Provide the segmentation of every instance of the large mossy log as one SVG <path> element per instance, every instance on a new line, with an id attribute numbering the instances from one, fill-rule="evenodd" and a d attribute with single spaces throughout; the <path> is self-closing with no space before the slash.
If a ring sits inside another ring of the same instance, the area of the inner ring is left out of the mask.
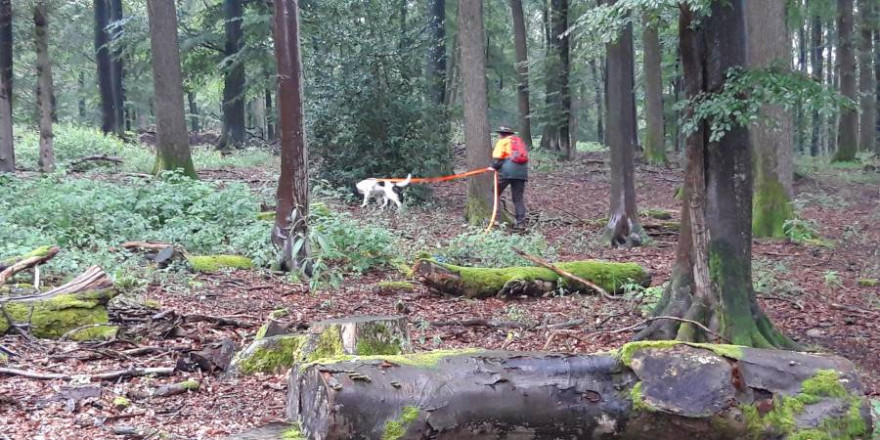
<path id="1" fill-rule="evenodd" d="M 70 282 L 44 293 L 26 296 L 8 297 L 0 297 L 0 335 L 4 334 L 14 325 L 23 326 L 31 335 L 42 338 L 58 338 L 77 328 L 91 327 L 108 322 L 107 304 L 115 295 L 112 282 L 100 268 L 94 266 Z"/>
<path id="2" fill-rule="evenodd" d="M 736 439 L 868 439 L 872 419 L 853 365 L 843 358 L 731 346 L 691 344 L 661 341 L 628 344 L 615 353 L 590 355 L 540 354 L 509 352 L 434 352 L 412 355 L 359 357 L 345 356 L 297 366 L 290 373 L 287 408 L 289 420 L 300 424 L 303 436 L 313 440 L 356 439 L 396 440 L 415 439 L 636 439 L 664 440 L 693 439 L 709 440 Z"/>
<path id="3" fill-rule="evenodd" d="M 428 287 L 442 293 L 473 298 L 483 298 L 495 296 L 514 296 L 518 295 L 539 296 L 556 290 L 561 286 L 570 286 L 574 290 L 581 286 L 572 285 L 552 270 L 540 267 L 517 267 L 493 268 L 465 267 L 442 263 L 431 260 L 419 260 L 413 269 L 415 276 Z M 594 283 L 608 292 L 619 292 L 626 284 L 637 284 L 648 287 L 652 276 L 641 266 L 635 263 L 621 263 L 598 261 L 578 261 L 554 264 L 558 268 Z"/>

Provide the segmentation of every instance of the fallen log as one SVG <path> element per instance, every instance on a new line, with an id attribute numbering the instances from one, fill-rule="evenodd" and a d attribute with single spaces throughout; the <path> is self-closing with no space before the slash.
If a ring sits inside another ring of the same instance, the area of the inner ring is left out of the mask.
<path id="1" fill-rule="evenodd" d="M 425 259 L 418 261 L 413 269 L 415 276 L 424 284 L 430 288 L 441 293 L 472 298 L 483 298 L 495 296 L 540 296 L 555 291 L 561 287 L 574 291 L 580 291 L 584 287 L 569 282 L 562 276 L 549 269 L 541 267 L 472 268 L 452 265 Z M 625 285 L 633 283 L 648 287 L 651 281 L 651 275 L 640 265 L 633 263 L 621 263 L 597 261 L 578 261 L 554 264 L 556 268 L 596 285 L 607 292 L 620 292 Z"/>
<path id="2" fill-rule="evenodd" d="M 174 367 L 138 368 L 133 367 L 128 369 L 89 375 L 73 375 L 54 373 L 42 373 L 11 368 L 0 368 L 0 375 L 6 375 L 19 376 L 32 379 L 43 380 L 65 380 L 84 379 L 89 381 L 96 380 L 104 380 L 108 381 L 134 377 L 156 375 L 170 375 L 174 373 Z"/>
<path id="3" fill-rule="evenodd" d="M 56 246 L 45 246 L 36 249 L 24 255 L 0 261 L 0 285 L 4 284 L 6 281 L 17 273 L 27 269 L 44 263 L 54 257 L 60 252 L 60 248 Z"/>
<path id="4" fill-rule="evenodd" d="M 748 439 L 867 439 L 871 430 L 871 414 L 853 363 L 838 357 L 720 345 L 678 343 L 674 341 L 656 341 L 627 344 L 616 353 L 577 356 L 565 354 L 456 351 L 397 356 L 349 357 L 296 366 L 289 375 L 287 417 L 301 426 L 303 437 L 315 440 L 356 439 L 554 439 L 628 439 L 673 440 L 688 438 L 705 440 Z"/>
<path id="5" fill-rule="evenodd" d="M 32 295 L 0 298 L 0 336 L 15 326 L 27 327 L 31 335 L 42 338 L 58 338 L 75 329 L 94 324 L 104 324 L 108 322 L 107 304 L 115 295 L 112 282 L 100 267 L 94 266 L 70 282 L 46 292 Z"/>

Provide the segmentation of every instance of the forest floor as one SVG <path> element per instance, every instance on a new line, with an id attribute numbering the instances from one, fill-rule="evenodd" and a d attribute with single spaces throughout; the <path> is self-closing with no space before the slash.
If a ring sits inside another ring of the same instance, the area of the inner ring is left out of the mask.
<path id="1" fill-rule="evenodd" d="M 631 301 L 607 301 L 599 297 L 572 295 L 558 297 L 474 300 L 438 297 L 419 285 L 413 292 L 387 296 L 376 295 L 371 287 L 378 281 L 403 279 L 399 271 L 388 269 L 345 280 L 340 288 L 309 292 L 306 286 L 267 272 L 251 271 L 197 275 L 183 286 L 172 279 L 150 286 L 140 295 L 178 313 L 233 317 L 245 326 L 238 328 L 207 323 L 186 324 L 175 337 L 141 339 L 137 345 L 159 347 L 158 351 L 138 357 L 119 354 L 132 346 L 120 341 L 100 348 L 68 342 L 27 342 L 19 335 L 0 336 L 0 343 L 21 355 L 10 359 L 8 366 L 35 371 L 86 374 L 132 367 L 174 366 L 179 350 L 199 349 L 228 337 L 240 347 L 249 342 L 269 312 L 285 306 L 302 322 L 357 315 L 390 315 L 405 307 L 416 350 L 464 347 L 540 351 L 548 341 L 548 331 L 511 330 L 479 326 L 431 326 L 431 322 L 478 318 L 535 323 L 561 323 L 585 318 L 575 334 L 558 334 L 549 345 L 549 350 L 583 353 L 612 349 L 628 341 L 633 333 L 613 331 L 642 321 L 644 311 Z M 754 274 L 761 305 L 785 333 L 806 346 L 847 357 L 859 366 L 868 395 L 880 397 L 880 287 L 859 287 L 859 279 L 880 278 L 880 196 L 878 190 L 880 175 L 872 171 L 830 169 L 826 167 L 796 181 L 799 211 L 833 247 L 805 246 L 782 240 L 756 240 L 754 246 Z M 58 380 L 35 380 L 5 375 L 0 382 L 0 439 L 134 438 L 217 439 L 284 418 L 285 374 L 232 378 L 178 372 L 169 377 L 132 378 L 114 383 L 77 384 Z M 530 231 L 542 234 L 555 249 L 556 260 L 598 259 L 640 262 L 653 273 L 654 285 L 663 284 L 669 276 L 678 237 L 673 233 L 655 234 L 647 245 L 636 249 L 609 249 L 595 239 L 603 225 L 587 220 L 604 218 L 608 210 L 609 174 L 605 157 L 591 153 L 569 163 L 546 161 L 534 165 L 525 198 L 533 220 Z M 364 222 L 378 224 L 414 243 L 433 243 L 457 235 L 465 226 L 462 218 L 466 183 L 456 182 L 435 186 L 436 201 L 424 207 L 408 207 L 401 213 L 333 204 Z M 666 209 L 679 216 L 674 192 L 684 179 L 680 170 L 639 165 L 636 174 L 639 209 Z M 156 386 L 192 377 L 202 380 L 200 391 L 160 399 L 149 394 Z M 270 180 L 265 170 L 238 169 L 203 172 L 202 178 L 250 181 Z M 135 435 L 115 435 L 129 427 L 137 431 Z M 118 396 L 125 396 L 131 405 L 118 405 Z M 82 395 L 70 397 L 77 386 Z"/>

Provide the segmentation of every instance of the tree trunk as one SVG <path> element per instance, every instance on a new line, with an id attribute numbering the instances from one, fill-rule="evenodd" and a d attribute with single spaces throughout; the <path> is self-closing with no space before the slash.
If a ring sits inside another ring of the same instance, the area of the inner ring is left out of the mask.
<path id="1" fill-rule="evenodd" d="M 81 71 L 78 76 L 77 83 L 78 88 L 77 92 L 78 98 L 77 102 L 78 110 L 78 116 L 81 121 L 86 119 L 86 104 L 84 96 L 88 93 L 85 86 L 85 74 Z"/>
<path id="2" fill-rule="evenodd" d="M 755 153 L 755 188 L 752 225 L 754 235 L 760 237 L 784 237 L 783 224 L 794 215 L 790 203 L 793 192 L 793 172 L 794 126 L 791 113 L 777 105 L 766 105 L 760 110 L 767 122 L 758 122 L 751 126 L 749 132 Z M 747 7 L 747 25 L 750 68 L 789 71 L 790 41 L 786 31 L 786 19 L 785 4 L 775 0 L 749 0 Z"/>
<path id="3" fill-rule="evenodd" d="M 608 126 L 607 134 L 610 151 L 611 185 L 610 208 L 610 219 L 605 231 L 606 237 L 614 247 L 620 246 L 627 247 L 641 245 L 643 230 L 639 224 L 636 203 L 633 156 L 637 147 L 634 143 L 637 126 L 632 96 L 634 88 L 633 77 L 634 63 L 632 25 L 627 23 L 615 42 L 607 45 L 607 85 L 606 106 Z M 611 0 L 608 4 L 612 5 L 618 0 Z"/>
<path id="4" fill-rule="evenodd" d="M 875 129 L 878 136 L 880 136 L 880 6 L 875 11 L 875 17 L 878 21 L 877 23 L 878 29 L 874 35 L 875 45 L 874 43 L 875 61 L 875 84 L 877 87 L 875 93 L 876 97 L 875 106 L 877 117 Z M 880 156 L 880 142 L 875 141 L 875 155 Z"/>
<path id="5" fill-rule="evenodd" d="M 446 74 L 447 68 L 445 18 L 445 0 L 430 0 L 428 3 L 428 24 L 430 32 L 431 45 L 429 50 L 427 68 L 427 77 L 429 82 L 431 99 L 435 106 L 442 107 L 445 105 L 446 96 Z"/>
<path id="6" fill-rule="evenodd" d="M 821 84 L 823 80 L 824 49 L 822 20 L 818 14 L 812 18 L 811 45 L 811 56 L 812 76 L 814 80 Z M 812 132 L 810 150 L 810 154 L 813 158 L 819 155 L 825 121 L 823 115 L 815 108 L 812 114 Z"/>
<path id="7" fill-rule="evenodd" d="M 35 31 L 34 36 L 35 48 L 37 56 L 36 64 L 37 78 L 37 91 L 36 95 L 39 113 L 39 128 L 40 132 L 39 151 L 39 166 L 42 172 L 49 173 L 54 171 L 52 102 L 53 92 L 53 85 L 51 61 L 48 51 L 48 29 L 46 0 L 37 0 L 34 5 L 33 16 Z"/>
<path id="8" fill-rule="evenodd" d="M 713 332 L 734 344 L 761 347 L 791 348 L 796 345 L 777 331 L 756 302 L 751 273 L 752 161 L 748 127 L 734 126 L 718 141 L 710 141 L 710 121 L 703 120 L 687 140 L 687 165 L 679 245 L 671 279 L 654 312 L 654 316 L 675 316 L 704 323 Z M 728 69 L 745 67 L 747 57 L 746 52 L 745 0 L 733 0 L 728 3 L 714 2 L 709 17 L 696 17 L 689 9 L 683 8 L 679 25 L 680 49 L 685 77 L 686 99 L 693 99 L 698 95 L 716 93 L 723 88 Z M 692 324 L 669 320 L 659 320 L 651 323 L 637 338 L 666 339 L 674 338 L 691 341 L 712 340 L 712 336 Z"/>
<path id="9" fill-rule="evenodd" d="M 877 111 L 876 102 L 876 83 L 873 46 L 873 35 L 877 18 L 876 12 L 877 8 L 877 0 L 859 0 L 860 21 L 859 28 L 860 32 L 859 45 L 859 78 L 860 100 L 860 118 L 859 147 L 860 151 L 873 152 L 875 147 Z"/>
<path id="10" fill-rule="evenodd" d="M 187 99 L 189 108 L 191 129 L 194 133 L 198 133 L 201 129 L 199 121 L 199 112 L 195 94 L 194 92 L 187 92 Z"/>
<path id="11" fill-rule="evenodd" d="M 225 44 L 224 53 L 225 57 L 223 104 L 223 120 L 222 135 L 218 149 L 225 150 L 239 148 L 244 141 L 245 129 L 245 67 L 243 61 L 237 57 L 242 45 L 242 0 L 224 0 L 223 5 L 225 25 Z"/>
<path id="12" fill-rule="evenodd" d="M 279 82 L 278 110 L 281 147 L 281 173 L 278 181 L 276 219 L 272 234 L 272 242 L 280 250 L 279 261 L 282 270 L 302 270 L 307 276 L 311 276 L 311 266 L 308 259 L 311 253 L 307 223 L 309 210 L 308 147 L 304 126 L 303 103 L 303 76 L 300 43 L 298 0 L 276 0 L 274 4 L 274 31 L 275 53 Z"/>
<path id="13" fill-rule="evenodd" d="M 605 138 L 604 121 L 605 114 L 604 105 L 605 98 L 603 96 L 604 80 L 601 70 L 597 68 L 595 59 L 590 59 L 588 63 L 593 81 L 594 89 L 594 98 L 596 106 L 596 134 L 597 142 L 604 145 L 606 140 Z"/>
<path id="14" fill-rule="evenodd" d="M 15 166 L 12 110 L 13 74 L 13 47 L 12 24 L 12 9 L 11 0 L 0 0 L 0 172 L 15 172 Z"/>
<path id="15" fill-rule="evenodd" d="M 184 106 L 183 89 L 177 31 L 177 18 L 174 0 L 148 0 L 147 7 L 150 30 L 156 112 L 157 140 L 157 156 L 153 171 L 156 175 L 163 171 L 182 169 L 184 174 L 193 178 L 197 177 L 193 164 L 188 139 Z"/>
<path id="16" fill-rule="evenodd" d="M 648 163 L 659 165 L 664 165 L 668 163 L 666 155 L 665 146 L 662 86 L 662 51 L 659 39 L 657 24 L 652 17 L 646 15 L 644 19 L 642 38 L 643 42 L 643 67 L 645 94 L 645 109 L 646 129 L 643 141 L 644 155 Z"/>
<path id="17" fill-rule="evenodd" d="M 523 9 L 522 0 L 510 0 L 512 15 L 516 56 L 517 86 L 519 118 L 519 131 L 520 136 L 526 143 L 528 148 L 532 148 L 531 121 L 531 114 L 529 98 L 529 85 L 527 35 Z"/>
<path id="18" fill-rule="evenodd" d="M 461 56 L 460 65 L 464 88 L 463 99 L 465 134 L 465 141 L 467 148 L 467 162 L 470 169 L 484 168 L 490 166 L 491 152 L 487 114 L 488 102 L 486 75 L 485 40 L 482 2 L 470 1 L 459 3 L 459 32 Z M 493 184 L 491 176 L 484 174 L 470 179 L 468 186 L 468 199 L 465 216 L 470 224 L 479 224 L 491 218 L 493 202 Z"/>
<path id="19" fill-rule="evenodd" d="M 440 440 L 465 439 L 597 439 L 676 440 L 686 438 L 706 440 L 763 439 L 801 438 L 844 438 L 867 436 L 871 431 L 871 412 L 853 363 L 841 358 L 797 353 L 711 345 L 694 346 L 667 342 L 659 344 L 627 344 L 615 354 L 583 355 L 477 351 L 441 351 L 399 356 L 344 357 L 295 366 L 289 374 L 287 416 L 292 422 L 299 423 L 304 437 L 319 440 L 353 439 Z M 810 430 L 814 437 L 803 436 Z"/>
<path id="20" fill-rule="evenodd" d="M 827 29 L 826 45 L 829 49 L 826 61 L 826 87 L 838 89 L 839 85 L 839 55 L 836 51 L 831 49 L 837 46 L 837 31 L 835 26 L 829 25 Z M 830 154 L 836 152 L 838 143 L 837 129 L 840 119 L 840 112 L 836 112 L 828 122 L 825 127 L 826 134 L 825 153 Z"/>
<path id="21" fill-rule="evenodd" d="M 853 0 L 838 0 L 838 49 L 837 53 L 839 70 L 840 94 L 858 104 L 859 101 L 856 88 L 856 59 L 854 50 L 855 42 L 853 8 Z M 834 157 L 833 161 L 854 161 L 858 147 L 858 139 L 859 121 L 857 108 L 846 108 L 841 110 L 839 123 L 837 152 Z"/>
<path id="22" fill-rule="evenodd" d="M 94 21 L 95 41 L 94 41 L 98 83 L 101 102 L 102 129 L 103 133 L 117 133 L 120 125 L 116 119 L 116 107 L 114 79 L 114 70 L 110 47 L 110 35 L 107 28 L 110 22 L 111 12 L 110 0 L 94 0 Z"/>
<path id="23" fill-rule="evenodd" d="M 273 123 L 273 118 L 272 91 L 266 88 L 265 93 L 266 122 L 267 130 L 267 140 L 271 142 L 276 138 L 275 130 L 275 126 Z"/>
<path id="24" fill-rule="evenodd" d="M 115 133 L 121 137 L 124 133 L 125 129 L 125 108 L 124 104 L 125 100 L 124 85 L 124 67 L 122 49 L 118 43 L 111 53 L 112 78 L 113 88 L 113 104 L 115 125 Z M 123 17 L 123 9 L 122 0 L 110 0 L 110 21 L 117 23 L 121 21 Z M 121 37 L 122 33 L 121 25 L 117 24 L 114 30 L 110 35 L 110 41 L 115 41 Z"/>
<path id="25" fill-rule="evenodd" d="M 550 0 L 548 12 L 548 62 L 546 102 L 548 106 L 548 115 L 541 141 L 541 148 L 559 152 L 567 157 L 571 149 L 569 135 L 569 119 L 570 109 L 569 80 L 570 65 L 568 25 L 568 0 Z"/>

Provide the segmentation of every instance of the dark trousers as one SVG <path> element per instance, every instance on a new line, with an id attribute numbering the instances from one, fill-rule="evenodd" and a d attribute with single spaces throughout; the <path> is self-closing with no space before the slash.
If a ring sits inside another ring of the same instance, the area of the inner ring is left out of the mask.
<path id="1" fill-rule="evenodd" d="M 515 217 L 517 225 L 523 225 L 525 220 L 526 213 L 526 209 L 524 201 L 524 194 L 526 182 L 525 180 L 512 179 L 503 179 L 499 181 L 498 194 L 499 199 L 503 201 L 502 196 L 505 189 L 510 185 L 513 202 L 515 207 Z"/>

